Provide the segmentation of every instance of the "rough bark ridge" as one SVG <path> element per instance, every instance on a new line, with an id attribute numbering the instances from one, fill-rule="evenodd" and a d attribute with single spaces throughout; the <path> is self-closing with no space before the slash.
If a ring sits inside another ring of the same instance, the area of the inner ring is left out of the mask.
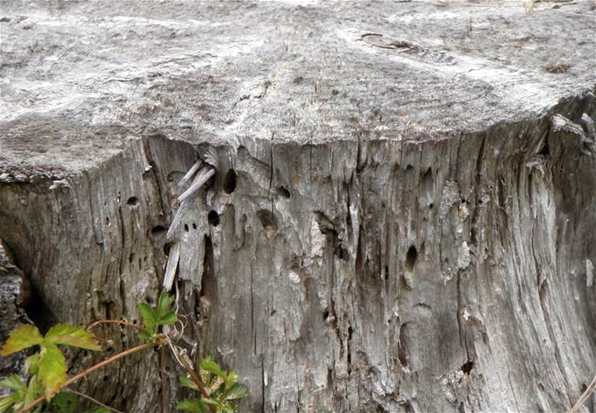
<path id="1" fill-rule="evenodd" d="M 160 40 L 172 26 L 180 46 L 199 37 L 215 56 L 197 77 L 179 72 L 155 42 L 160 68 L 153 73 L 139 62 L 137 85 L 103 67 L 112 61 L 74 51 L 100 67 L 93 80 L 80 76 L 69 85 L 37 83 L 38 96 L 50 94 L 47 113 L 33 113 L 14 91 L 15 111 L 2 118 L 0 178 L 0 235 L 29 283 L 34 297 L 25 309 L 41 328 L 55 321 L 85 323 L 101 318 L 137 318 L 136 303 L 157 298 L 171 245 L 165 239 L 182 175 L 209 149 L 215 153 L 218 173 L 187 213 L 175 234 L 181 256 L 175 285 L 188 325 L 182 341 L 194 359 L 209 354 L 236 371 L 251 389 L 241 411 L 379 411 L 406 412 L 563 411 L 572 406 L 592 377 L 596 366 L 596 300 L 594 281 L 596 254 L 596 152 L 592 123 L 596 118 L 595 81 L 590 64 L 576 55 L 573 70 L 548 77 L 532 66 L 549 51 L 529 48 L 526 57 L 508 56 L 510 66 L 502 68 L 488 49 L 482 57 L 496 85 L 485 84 L 479 75 L 463 75 L 479 65 L 455 46 L 442 53 L 409 40 L 424 27 L 419 14 L 430 13 L 439 25 L 454 17 L 440 5 L 382 3 L 383 19 L 359 6 L 289 8 L 286 4 L 200 6 L 207 20 L 231 12 L 221 25 L 240 25 L 249 44 L 260 35 L 282 33 L 259 52 L 230 51 L 231 55 L 220 54 L 218 25 L 190 33 L 178 11 L 164 6 L 162 20 L 149 20 L 158 13 L 150 7 L 118 11 L 144 17 L 101 16 L 98 23 L 118 32 L 124 23 Z M 170 411 L 183 392 L 177 387 L 175 362 L 156 353 L 134 355 L 81 385 L 82 390 L 106 403 L 131 411 Z M 342 24 L 360 18 L 359 35 L 376 26 L 386 31 L 400 21 L 405 42 L 381 42 L 379 37 L 345 40 L 352 29 L 330 29 L 337 13 Z M 550 26 L 571 27 L 565 14 L 538 14 L 528 18 L 537 26 L 504 30 L 502 35 L 517 38 L 530 29 L 537 36 Z M 136 334 L 106 327 L 102 332 L 112 353 L 134 344 Z M 578 53 L 594 49 L 577 40 L 594 26 L 578 22 L 567 38 L 553 39 L 558 48 L 577 46 Z M 53 44 L 45 26 L 69 19 L 31 12 L 35 26 L 8 37 L 16 40 L 37 29 Z M 312 73 L 287 68 L 296 48 L 313 50 Z M 100 96 L 98 81 L 123 83 L 123 91 L 140 100 L 132 103 L 116 99 L 115 88 Z M 312 29 L 328 42 L 317 46 L 316 35 L 301 33 L 292 41 L 290 33 L 313 19 Z M 256 77 L 251 61 L 262 69 L 276 59 L 282 59 L 265 81 Z M 498 12 L 507 27 L 510 10 L 483 13 L 476 23 L 480 28 Z M 7 66 L 8 75 L 25 85 L 27 68 Z M 14 307 L 1 279 L 2 317 Z M 90 363 L 93 355 L 71 354 L 75 371 Z M 65 5 L 68 17 L 89 13 L 82 5 Z M 417 92 L 417 99 L 393 102 L 391 96 Z M 238 63 L 230 76 L 223 76 L 230 61 Z M 24 63 L 17 46 L 9 58 Z M 263 22 L 262 32 L 251 32 L 254 22 Z M 357 78 L 359 68 L 370 70 L 369 77 Z M 77 89 L 71 101 L 60 94 Z M 202 104 L 192 101 L 200 87 Z M 12 265 L 16 284 L 22 273 Z M 474 38 L 470 53 L 480 53 Z M 187 128 L 186 120 L 204 119 Z M 315 90 L 305 98 L 305 85 Z M 513 69 L 524 66 L 523 76 Z"/>

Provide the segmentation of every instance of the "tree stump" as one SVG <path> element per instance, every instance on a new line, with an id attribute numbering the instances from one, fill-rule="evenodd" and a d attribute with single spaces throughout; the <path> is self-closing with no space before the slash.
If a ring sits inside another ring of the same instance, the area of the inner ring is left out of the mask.
<path id="1" fill-rule="evenodd" d="M 138 319 L 136 304 L 160 294 L 168 255 L 175 246 L 179 259 L 173 286 L 188 324 L 181 342 L 195 361 L 207 354 L 236 371 L 251 391 L 240 411 L 318 412 L 329 411 L 448 412 L 565 411 L 574 404 L 596 372 L 596 299 L 593 268 L 596 261 L 595 24 L 593 3 L 581 0 L 571 3 L 539 2 L 525 9 L 521 2 L 375 2 L 321 3 L 308 1 L 252 3 L 99 1 L 3 2 L 0 137 L 0 235 L 33 290 L 27 313 L 42 329 L 56 322 L 89 323 L 100 318 Z M 170 412 L 181 395 L 175 361 L 157 354 L 137 354 L 90 377 L 78 389 L 126 412 Z M 188 207 L 170 243 L 165 239 L 182 191 L 177 184 L 194 163 L 211 152 L 217 172 Z M 137 343 L 136 334 L 108 326 L 99 331 L 113 353 Z M 71 355 L 75 372 L 104 356 L 82 352 Z"/>

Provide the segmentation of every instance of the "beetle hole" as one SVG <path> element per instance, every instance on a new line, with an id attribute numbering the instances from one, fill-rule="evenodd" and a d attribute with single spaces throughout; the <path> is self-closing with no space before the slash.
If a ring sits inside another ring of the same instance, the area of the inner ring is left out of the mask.
<path id="1" fill-rule="evenodd" d="M 406 272 L 412 273 L 414 269 L 418 255 L 416 248 L 412 245 L 407 252 L 405 266 Z"/>
<path id="2" fill-rule="evenodd" d="M 236 188 L 237 182 L 237 175 L 234 169 L 231 169 L 226 173 L 223 184 L 223 189 L 225 193 L 229 194 L 233 193 Z"/>
<path id="3" fill-rule="evenodd" d="M 291 197 L 291 193 L 290 192 L 287 188 L 283 186 L 279 186 L 277 189 L 278 194 L 286 198 L 290 198 Z"/>
<path id="4" fill-rule="evenodd" d="M 278 226 L 277 225 L 277 221 L 274 215 L 271 211 L 267 210 L 260 210 L 256 213 L 264 229 L 268 232 L 272 231 L 273 232 L 277 231 Z"/>
<path id="5" fill-rule="evenodd" d="M 132 206 L 137 206 L 139 204 L 139 200 L 138 198 L 133 196 L 134 197 L 130 197 L 127 201 L 127 205 Z"/>
<path id="6" fill-rule="evenodd" d="M 185 232 L 189 232 L 189 228 L 188 224 L 184 224 L 184 230 Z"/>
<path id="7" fill-rule="evenodd" d="M 210 225 L 214 226 L 214 227 L 219 225 L 220 223 L 220 219 L 219 215 L 215 210 L 211 210 L 208 214 L 208 221 Z"/>
<path id="8" fill-rule="evenodd" d="M 164 226 L 160 225 L 155 225 L 151 230 L 151 236 L 155 238 L 158 238 L 166 234 L 166 229 Z"/>
<path id="9" fill-rule="evenodd" d="M 474 362 L 473 361 L 469 361 L 467 362 L 461 366 L 461 371 L 465 374 L 469 375 L 472 370 L 474 366 Z"/>

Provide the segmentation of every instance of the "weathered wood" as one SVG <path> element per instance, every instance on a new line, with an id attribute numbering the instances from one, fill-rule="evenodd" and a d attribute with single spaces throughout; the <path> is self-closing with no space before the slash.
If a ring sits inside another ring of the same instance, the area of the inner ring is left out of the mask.
<path id="1" fill-rule="evenodd" d="M 176 238 L 169 257 L 177 256 L 178 295 L 188 324 L 180 342 L 195 360 L 209 354 L 241 375 L 251 390 L 241 411 L 376 411 L 409 412 L 564 411 L 573 406 L 596 373 L 596 298 L 593 273 L 596 260 L 596 162 L 592 123 L 596 117 L 593 6 L 583 0 L 568 4 L 536 3 L 531 15 L 520 4 L 412 2 L 292 3 L 193 3 L 161 2 L 26 3 L 3 2 L 3 77 L 0 125 L 0 233 L 53 321 L 85 323 L 101 318 L 138 319 L 136 303 L 158 296 L 165 279 L 167 241 Z M 161 411 L 159 358 L 151 353 L 122 360 L 82 385 L 80 390 L 124 411 Z M 177 204 L 180 178 L 196 165 L 198 153 L 216 172 L 212 185 Z M 113 352 L 136 344 L 136 334 L 105 326 L 101 334 L 113 341 Z M 175 361 L 165 360 L 168 408 L 180 399 Z M 92 356 L 74 358 L 74 371 L 90 364 Z"/>
<path id="2" fill-rule="evenodd" d="M 180 258 L 180 245 L 177 243 L 171 247 L 164 275 L 163 286 L 163 290 L 167 292 L 171 291 L 175 278 Z"/>

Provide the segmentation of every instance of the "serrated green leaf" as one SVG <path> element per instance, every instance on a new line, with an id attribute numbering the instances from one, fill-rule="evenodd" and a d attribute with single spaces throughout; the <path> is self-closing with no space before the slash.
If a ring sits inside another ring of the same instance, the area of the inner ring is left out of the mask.
<path id="1" fill-rule="evenodd" d="M 48 411 L 54 413 L 77 413 L 79 405 L 79 398 L 75 394 L 63 392 L 54 396 L 47 410 Z"/>
<path id="2" fill-rule="evenodd" d="M 11 375 L 5 379 L 0 382 L 0 387 L 8 388 L 17 391 L 21 390 L 25 388 L 26 388 L 26 384 L 22 382 L 20 378 L 16 375 Z"/>
<path id="3" fill-rule="evenodd" d="M 37 377 L 38 376 L 34 376 L 30 378 L 26 393 L 22 401 L 19 405 L 15 405 L 15 410 L 19 410 L 24 407 L 29 405 L 39 397 L 43 392 L 43 386 L 41 382 Z M 40 411 L 42 406 L 43 405 L 39 405 L 34 411 Z"/>
<path id="4" fill-rule="evenodd" d="M 18 401 L 18 397 L 16 393 L 15 394 L 11 394 L 7 396 L 0 397 L 0 413 L 2 413 L 7 412 L 16 401 Z"/>
<path id="5" fill-rule="evenodd" d="M 198 388 L 196 384 L 188 375 L 189 374 L 183 374 L 179 376 L 179 381 L 182 386 L 185 387 L 198 391 Z"/>
<path id="6" fill-rule="evenodd" d="M 201 363 L 201 369 L 209 372 L 218 376 L 219 377 L 225 378 L 226 374 L 223 372 L 218 363 L 215 362 L 213 358 L 210 356 L 204 359 Z"/>
<path id="7" fill-rule="evenodd" d="M 239 383 L 234 383 L 231 387 L 227 392 L 225 398 L 227 400 L 237 400 L 248 396 L 248 387 L 243 384 Z"/>
<path id="8" fill-rule="evenodd" d="M 45 336 L 45 340 L 54 344 L 58 344 L 67 345 L 90 350 L 102 350 L 96 339 L 92 333 L 84 329 L 84 327 L 65 324 L 57 324 L 50 329 Z"/>
<path id="9" fill-rule="evenodd" d="M 184 410 L 193 413 L 209 413 L 209 408 L 204 404 L 202 400 L 194 399 L 185 399 L 176 405 L 177 410 Z"/>
<path id="10" fill-rule="evenodd" d="M 176 323 L 177 321 L 177 315 L 175 311 L 170 311 L 163 316 L 159 319 L 158 324 L 163 325 L 171 325 Z"/>
<path id="11" fill-rule="evenodd" d="M 227 373 L 227 375 L 225 379 L 225 387 L 226 391 L 230 389 L 232 385 L 233 385 L 236 383 L 237 379 L 237 374 L 236 372 L 232 370 Z"/>
<path id="12" fill-rule="evenodd" d="M 151 341 L 152 337 L 152 335 L 146 331 L 142 331 L 138 333 L 139 340 L 140 339 L 144 341 Z"/>
<path id="13" fill-rule="evenodd" d="M 162 318 L 170 311 L 170 307 L 171 305 L 174 301 L 174 297 L 166 293 L 162 293 L 159 298 L 157 306 L 157 312 L 158 318 Z"/>
<path id="14" fill-rule="evenodd" d="M 219 401 L 212 398 L 208 398 L 204 397 L 200 400 L 207 404 L 213 405 L 219 407 L 221 407 L 221 403 Z"/>
<path id="15" fill-rule="evenodd" d="M 40 353 L 36 353 L 32 355 L 25 359 L 24 367 L 26 372 L 33 375 L 37 374 L 39 368 L 39 364 L 41 357 Z"/>
<path id="16" fill-rule="evenodd" d="M 1 354 L 4 357 L 32 346 L 43 344 L 43 338 L 35 325 L 24 325 L 12 332 L 7 340 L 2 347 Z"/>
<path id="17" fill-rule="evenodd" d="M 67 379 L 67 372 L 65 359 L 62 353 L 56 345 L 52 343 L 46 342 L 42 347 L 41 358 L 38 375 L 43 384 L 44 394 L 49 401 L 55 393 L 58 392 Z"/>
<path id="18" fill-rule="evenodd" d="M 149 304 L 145 303 L 140 303 L 137 307 L 139 313 L 143 319 L 143 324 L 150 334 L 154 334 L 157 330 L 157 323 L 159 318 L 156 312 Z"/>

